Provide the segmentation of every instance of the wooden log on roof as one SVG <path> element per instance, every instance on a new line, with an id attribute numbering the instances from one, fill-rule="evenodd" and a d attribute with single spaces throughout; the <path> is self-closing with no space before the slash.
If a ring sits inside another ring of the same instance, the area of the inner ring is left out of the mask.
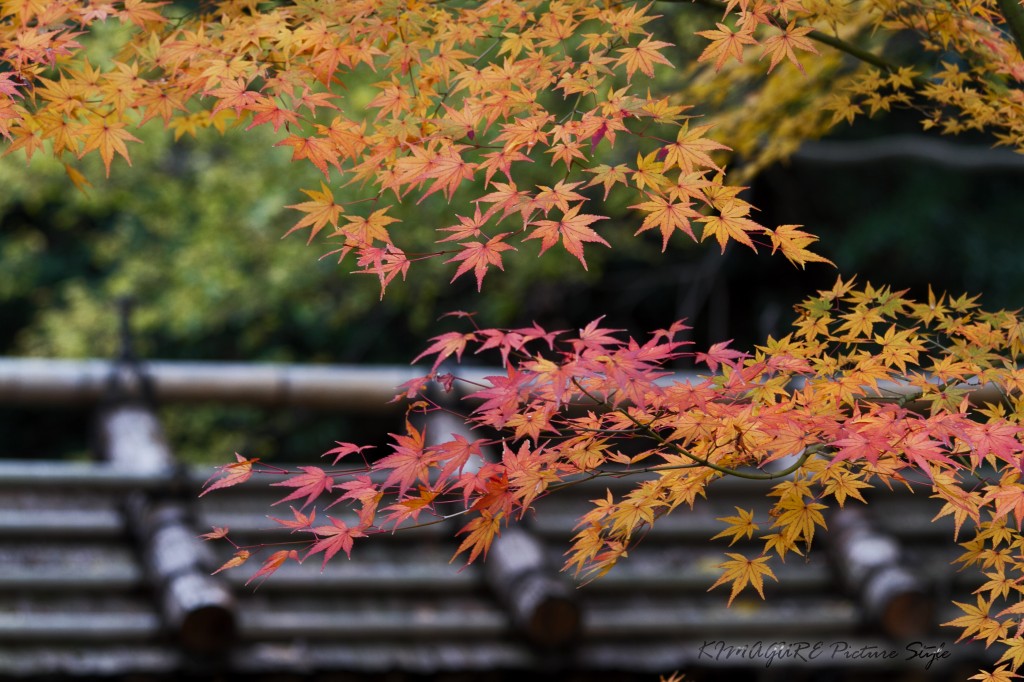
<path id="1" fill-rule="evenodd" d="M 129 496 L 125 505 L 129 520 L 142 546 L 146 566 L 159 591 L 164 620 L 185 648 L 193 652 L 214 653 L 223 651 L 237 638 L 233 596 L 221 581 L 210 575 L 211 561 L 208 550 L 197 537 L 196 529 L 188 523 L 188 511 L 183 503 L 172 498 L 138 492 Z M 107 408 L 99 417 L 100 435 L 106 457 L 112 466 L 129 471 L 153 473 L 172 472 L 176 464 L 158 420 L 152 411 L 138 403 L 131 402 Z"/>
<path id="2" fill-rule="evenodd" d="M 858 598 L 867 618 L 881 626 L 885 633 L 895 638 L 902 639 L 923 635 L 933 629 L 934 603 L 922 578 L 905 566 L 898 541 L 877 528 L 862 510 L 850 506 L 834 512 L 829 520 L 828 547 L 830 555 L 838 571 L 845 588 Z"/>
<path id="3" fill-rule="evenodd" d="M 519 525 L 504 530 L 491 546 L 485 566 L 485 574 L 491 588 L 495 591 L 510 614 L 513 622 L 533 644 L 548 648 L 559 648 L 574 643 L 581 635 L 582 613 L 574 591 L 546 562 L 541 542 Z"/>
<path id="4" fill-rule="evenodd" d="M 519 525 L 505 528 L 492 542 L 484 568 L 486 582 L 498 596 L 514 624 L 533 644 L 547 648 L 558 648 L 572 643 L 580 635 L 582 619 L 581 609 L 572 589 L 547 562 L 543 550 L 543 543 L 528 530 Z M 472 441 L 479 436 L 471 432 L 463 421 L 446 412 L 438 411 L 428 415 L 426 438 L 429 444 L 443 442 L 456 433 Z M 467 469 L 482 466 L 483 459 L 475 457 L 467 463 Z"/>

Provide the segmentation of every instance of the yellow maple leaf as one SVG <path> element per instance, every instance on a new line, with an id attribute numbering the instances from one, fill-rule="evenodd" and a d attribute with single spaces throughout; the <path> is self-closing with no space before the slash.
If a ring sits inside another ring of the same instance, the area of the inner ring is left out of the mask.
<path id="1" fill-rule="evenodd" d="M 729 524 L 728 528 L 722 531 L 711 538 L 713 540 L 725 537 L 731 537 L 729 545 L 731 546 L 743 536 L 750 539 L 755 531 L 759 530 L 759 526 L 753 520 L 753 511 L 742 509 L 736 506 L 737 516 L 720 517 L 715 519 Z"/>
<path id="2" fill-rule="evenodd" d="M 800 225 L 787 225 L 779 225 L 773 230 L 768 230 L 772 243 L 772 253 L 781 250 L 782 254 L 791 262 L 803 269 L 808 262 L 820 262 L 835 266 L 833 262 L 824 257 L 809 251 L 806 247 L 818 241 L 817 237 L 799 229 Z"/>
<path id="3" fill-rule="evenodd" d="M 761 556 L 754 559 L 748 559 L 739 553 L 726 553 L 730 560 L 719 565 L 724 571 L 717 581 L 710 587 L 708 591 L 726 583 L 732 583 L 732 588 L 727 605 L 731 605 L 732 601 L 748 584 L 754 588 L 762 599 L 764 599 L 763 586 L 763 577 L 767 576 L 777 581 L 776 577 L 766 562 L 771 558 L 767 556 Z"/>
<path id="4" fill-rule="evenodd" d="M 977 639 L 982 639 L 988 645 L 1001 638 L 1006 638 L 1009 627 L 1015 624 L 1014 620 L 1000 621 L 990 615 L 991 602 L 985 600 L 983 596 L 977 595 L 977 606 L 953 601 L 966 615 L 942 624 L 943 627 L 947 626 L 963 628 L 963 632 L 957 641 L 961 641 L 973 635 Z"/>
<path id="5" fill-rule="evenodd" d="M 91 151 L 98 150 L 104 163 L 107 177 L 110 173 L 110 165 L 115 154 L 121 155 L 131 167 L 131 160 L 127 149 L 126 142 L 142 142 L 125 130 L 127 123 L 120 121 L 108 121 L 104 118 L 94 118 L 79 129 L 79 134 L 85 138 L 85 145 L 79 154 L 79 158 Z"/>

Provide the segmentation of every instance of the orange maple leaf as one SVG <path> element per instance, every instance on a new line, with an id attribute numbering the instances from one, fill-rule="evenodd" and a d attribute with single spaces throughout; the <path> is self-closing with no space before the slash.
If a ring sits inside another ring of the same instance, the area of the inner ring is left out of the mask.
<path id="1" fill-rule="evenodd" d="M 764 49 L 761 59 L 770 55 L 770 64 L 768 70 L 769 74 L 784 57 L 791 62 L 803 73 L 804 69 L 795 56 L 794 47 L 815 54 L 820 54 L 814 46 L 805 36 L 814 30 L 810 27 L 796 27 L 794 22 L 790 22 L 786 29 L 782 30 L 781 35 L 775 35 L 763 41 L 762 45 Z"/>
<path id="2" fill-rule="evenodd" d="M 663 238 L 663 251 L 665 251 L 670 237 L 677 229 L 684 232 L 692 239 L 697 240 L 690 226 L 691 218 L 700 218 L 702 214 L 691 208 L 692 202 L 674 202 L 669 198 L 648 193 L 648 201 L 630 207 L 644 211 L 648 214 L 635 234 L 639 234 L 655 227 L 659 228 Z"/>
<path id="3" fill-rule="evenodd" d="M 460 530 L 459 534 L 468 533 L 467 537 L 463 541 L 453 557 L 452 561 L 464 552 L 469 551 L 469 556 L 466 564 L 472 563 L 481 553 L 485 557 L 496 535 L 500 535 L 500 525 L 503 513 L 493 515 L 485 509 L 480 512 L 480 516 L 472 520 Z"/>
<path id="4" fill-rule="evenodd" d="M 104 163 L 107 178 L 110 173 L 110 166 L 115 153 L 121 155 L 131 167 L 131 160 L 127 149 L 126 142 L 142 142 L 124 129 L 127 124 L 121 121 L 108 122 L 105 118 L 95 118 L 82 126 L 78 133 L 85 138 L 84 148 L 78 153 L 79 159 L 90 151 L 98 150 Z"/>
<path id="5" fill-rule="evenodd" d="M 721 172 L 721 169 L 708 154 L 716 150 L 729 151 L 729 147 L 713 140 L 704 137 L 705 133 L 711 129 L 712 125 L 695 126 L 691 129 L 686 121 L 677 134 L 676 142 L 670 144 L 663 148 L 664 171 L 676 166 L 683 170 L 684 174 L 691 174 L 696 167 L 716 169 Z"/>
<path id="6" fill-rule="evenodd" d="M 516 249 L 502 240 L 512 233 L 503 233 L 491 238 L 486 242 L 473 241 L 460 244 L 464 249 L 445 262 L 448 263 L 462 261 L 451 281 L 453 282 L 472 268 L 476 276 L 479 292 L 482 287 L 482 282 L 489 266 L 496 266 L 499 270 L 503 270 L 501 252 Z"/>
<path id="7" fill-rule="evenodd" d="M 321 181 L 321 191 L 309 190 L 301 190 L 312 200 L 298 204 L 285 206 L 307 213 L 286 232 L 285 236 L 305 227 L 311 228 L 307 243 L 311 242 L 318 233 L 329 224 L 337 228 L 339 216 L 344 212 L 343 206 L 335 202 L 331 189 Z"/>
<path id="8" fill-rule="evenodd" d="M 583 252 L 583 242 L 599 243 L 609 247 L 608 243 L 589 227 L 591 223 L 608 218 L 603 216 L 584 214 L 578 214 L 582 204 L 577 204 L 564 214 L 560 220 L 541 220 L 533 223 L 536 227 L 526 239 L 541 239 L 541 255 L 561 239 L 564 248 L 578 259 L 586 270 L 587 266 Z"/>
<path id="9" fill-rule="evenodd" d="M 622 48 L 618 51 L 622 53 L 615 65 L 626 64 L 627 78 L 631 79 L 635 71 L 639 70 L 648 77 L 654 77 L 654 64 L 660 63 L 670 67 L 673 65 L 659 52 L 659 48 L 670 47 L 672 43 L 654 40 L 650 37 L 645 37 L 637 46 Z"/>
<path id="10" fill-rule="evenodd" d="M 219 568 L 212 573 L 216 574 L 222 571 L 242 565 L 247 561 L 250 556 L 250 552 L 246 550 L 238 550 L 233 556 L 233 557 L 226 562 Z"/>
<path id="11" fill-rule="evenodd" d="M 200 493 L 200 497 L 214 490 L 230 487 L 248 480 L 251 476 L 253 472 L 253 465 L 260 461 L 259 458 L 247 459 L 235 452 L 237 462 L 220 466 L 216 469 L 222 477 L 211 485 L 211 483 L 218 474 L 214 474 L 204 485 L 204 491 Z"/>
<path id="12" fill-rule="evenodd" d="M 240 116 L 243 110 L 253 109 L 259 103 L 267 100 L 266 96 L 256 91 L 249 91 L 246 79 L 238 78 L 227 82 L 220 87 L 203 93 L 215 97 L 219 100 L 212 110 L 213 115 L 225 109 L 233 109 L 236 116 Z"/>
<path id="13" fill-rule="evenodd" d="M 713 41 L 704 50 L 698 59 L 698 63 L 715 59 L 715 70 L 718 71 L 730 57 L 735 58 L 738 62 L 743 62 L 743 46 L 757 44 L 757 40 L 753 36 L 750 30 L 742 27 L 734 32 L 725 24 L 717 23 L 717 30 L 712 30 L 697 32 L 697 35 Z"/>
<path id="14" fill-rule="evenodd" d="M 337 148 L 331 140 L 327 138 L 312 136 L 305 137 L 294 134 L 275 144 L 275 146 L 293 146 L 293 152 L 292 161 L 303 159 L 309 160 L 328 180 L 330 175 L 328 165 L 332 165 L 340 171 L 342 170 L 338 160 Z"/>

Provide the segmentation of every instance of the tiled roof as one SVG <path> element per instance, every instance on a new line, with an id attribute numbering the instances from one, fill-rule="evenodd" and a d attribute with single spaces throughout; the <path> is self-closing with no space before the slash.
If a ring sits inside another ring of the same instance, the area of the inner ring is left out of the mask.
<path id="1" fill-rule="evenodd" d="M 708 539 L 724 527 L 714 519 L 765 503 L 765 483 L 728 479 L 715 483 L 708 500 L 659 520 L 643 541 L 608 575 L 579 588 L 558 570 L 577 518 L 606 487 L 625 489 L 630 480 L 583 483 L 541 501 L 521 531 L 507 531 L 488 560 L 466 567 L 449 562 L 457 545 L 453 526 L 438 525 L 358 542 L 351 561 L 338 556 L 322 569 L 317 561 L 287 565 L 257 588 L 244 585 L 253 569 L 209 574 L 230 556 L 230 548 L 195 539 L 212 526 L 230 526 L 236 543 L 265 542 L 286 537 L 267 516 L 276 497 L 264 480 L 196 497 L 209 471 L 175 466 L 172 442 L 164 454 L 173 461 L 139 464 L 137 453 L 163 437 L 151 431 L 153 416 L 140 403 L 128 402 L 102 411 L 108 452 L 112 439 L 124 439 L 127 455 L 96 462 L 0 461 L 0 675 L 33 676 L 320 673 L 434 675 L 494 671 L 615 676 L 619 670 L 639 675 L 682 671 L 716 680 L 728 669 L 766 676 L 787 666 L 805 676 L 828 670 L 834 680 L 891 671 L 908 679 L 962 679 L 985 660 L 984 650 L 972 644 L 953 645 L 954 632 L 937 626 L 957 616 L 950 599 L 968 600 L 976 575 L 955 572 L 951 523 L 931 521 L 938 507 L 922 493 L 875 491 L 865 513 L 830 517 L 830 530 L 811 553 L 772 566 L 780 582 L 766 584 L 767 600 L 744 594 L 727 610 L 725 588 L 708 593 L 725 551 L 745 550 Z M 922 647 L 944 644 L 950 655 L 925 669 L 926 659 L 910 657 Z M 112 413 L 134 424 L 135 436 L 111 434 Z M 899 655 L 882 661 L 868 653 L 895 650 Z"/>

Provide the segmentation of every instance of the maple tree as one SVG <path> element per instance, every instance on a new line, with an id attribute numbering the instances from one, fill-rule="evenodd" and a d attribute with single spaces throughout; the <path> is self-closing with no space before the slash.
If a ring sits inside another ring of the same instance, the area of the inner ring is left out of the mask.
<path id="1" fill-rule="evenodd" d="M 265 128 L 324 179 L 290 207 L 301 214 L 289 231 L 328 241 L 330 254 L 377 278 L 381 292 L 420 261 L 442 258 L 456 279 L 471 275 L 478 289 L 517 252 L 565 250 L 587 268 L 586 251 L 612 245 L 602 233 L 603 203 L 623 196 L 641 239 L 708 241 L 776 252 L 798 266 L 829 261 L 812 250 L 817 238 L 800 225 L 762 226 L 738 183 L 838 124 L 897 107 L 917 112 L 925 129 L 983 132 L 1000 144 L 1023 148 L 1024 10 L 1016 0 L 930 2 L 783 0 L 672 2 L 354 0 L 340 3 L 226 0 L 189 7 L 145 1 L 4 0 L 0 34 L 0 131 L 9 152 L 62 158 L 72 183 L 88 184 L 76 162 L 95 155 L 108 173 L 119 158 L 130 165 L 135 127 L 158 120 L 179 137 L 204 129 Z M 716 586 L 762 589 L 771 558 L 808 550 L 828 504 L 841 506 L 870 487 L 899 483 L 927 485 L 961 532 L 971 532 L 961 562 L 981 565 L 990 579 L 950 625 L 1006 650 L 989 679 L 1006 679 L 1021 666 L 1024 490 L 1021 486 L 1022 322 L 1014 312 L 983 313 L 972 298 L 931 295 L 921 304 L 899 292 L 842 281 L 802 303 L 792 332 L 745 353 L 722 343 L 697 353 L 679 339 L 685 325 L 676 323 L 640 342 L 594 322 L 576 334 L 533 327 L 507 330 L 468 328 L 436 337 L 422 356 L 435 359 L 430 373 L 402 388 L 413 412 L 443 409 L 427 390 L 434 380 L 450 390 L 456 380 L 441 364 L 470 351 L 496 353 L 505 372 L 473 387 L 466 419 L 482 436 L 431 444 L 412 418 L 386 455 L 348 468 L 304 467 L 282 483 L 302 505 L 284 525 L 310 538 L 304 553 L 284 549 L 269 556 L 253 578 L 265 578 L 287 561 L 352 552 L 354 540 L 429 517 L 465 516 L 459 555 L 480 558 L 504 524 L 522 517 L 536 499 L 580 479 L 644 473 L 628 494 L 600 499 L 581 520 L 566 567 L 584 575 L 601 576 L 662 515 L 697 502 L 724 475 L 766 480 L 774 504 L 759 556 L 730 553 Z M 434 225 L 409 226 L 395 216 L 395 206 L 409 201 L 450 207 Z M 207 490 L 246 481 L 259 468 L 258 459 L 239 456 Z M 685 357 L 709 367 L 703 381 L 666 383 L 672 363 Z M 752 537 L 766 522 L 739 508 L 721 537 Z M 689 42 L 675 46 L 657 13 L 688 18 Z M 323 498 L 352 511 L 345 519 L 303 511 Z M 363 455 L 357 445 L 343 443 L 328 453 L 338 460 Z M 350 96 L 352 84 L 367 85 L 374 94 L 364 102 Z M 363 199 L 342 202 L 336 191 L 357 186 Z M 225 568 L 245 563 L 252 548 L 241 548 Z M 896 60 L 910 36 L 917 52 Z"/>

